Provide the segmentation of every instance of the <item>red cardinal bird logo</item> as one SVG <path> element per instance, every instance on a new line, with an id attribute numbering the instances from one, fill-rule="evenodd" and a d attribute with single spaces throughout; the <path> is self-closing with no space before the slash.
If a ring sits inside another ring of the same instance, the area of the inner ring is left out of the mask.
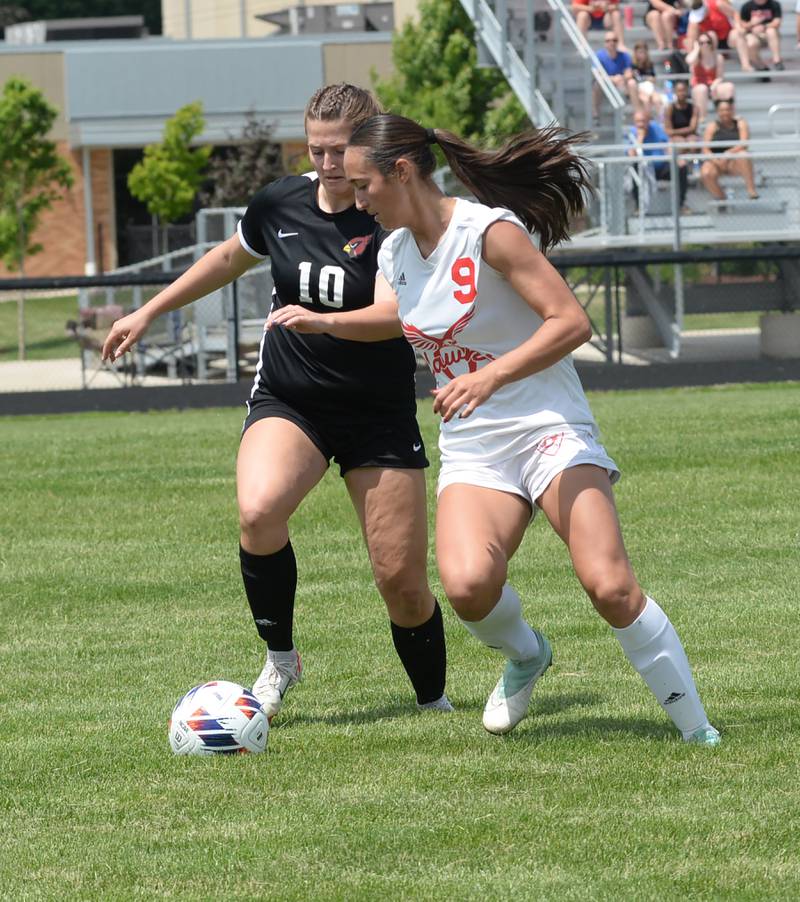
<path id="1" fill-rule="evenodd" d="M 343 248 L 344 252 L 351 258 L 356 258 L 362 255 L 372 240 L 372 235 L 365 235 L 352 238 L 347 242 Z"/>
<path id="2" fill-rule="evenodd" d="M 441 338 L 428 335 L 413 325 L 403 322 L 402 329 L 408 342 L 426 352 L 432 352 L 432 360 L 431 367 L 434 374 L 443 373 L 450 379 L 456 378 L 451 367 L 462 361 L 466 362 L 471 373 L 476 370 L 479 362 L 494 359 L 492 355 L 459 346 L 454 338 L 469 324 L 474 315 L 476 307 L 472 306 L 467 312 L 450 326 Z"/>

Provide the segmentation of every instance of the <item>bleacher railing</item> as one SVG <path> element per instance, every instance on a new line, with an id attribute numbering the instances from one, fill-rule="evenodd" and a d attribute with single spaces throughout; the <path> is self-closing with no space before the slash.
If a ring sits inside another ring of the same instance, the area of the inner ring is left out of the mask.
<path id="1" fill-rule="evenodd" d="M 484 0 L 459 0 L 475 26 L 479 50 L 479 58 L 487 53 L 506 78 L 533 123 L 540 127 L 551 123 L 557 118 L 537 85 L 537 65 L 533 19 L 534 15 L 534 0 L 525 0 L 526 8 L 522 56 L 508 38 L 509 26 L 508 0 L 496 0 L 493 8 Z"/>
<path id="2" fill-rule="evenodd" d="M 593 123 L 593 95 L 595 84 L 611 112 L 613 140 L 620 143 L 623 139 L 623 119 L 625 100 L 602 66 L 594 51 L 577 25 L 568 7 L 560 0 L 546 0 L 555 17 L 554 39 L 555 43 L 554 64 L 555 68 L 554 83 L 556 94 L 555 109 L 561 123 L 573 130 L 591 130 Z M 581 100 L 572 111 L 563 98 L 569 75 L 577 68 L 582 77 L 582 90 L 579 95 Z M 572 54 L 564 44 L 565 37 L 572 46 Z"/>
<path id="3" fill-rule="evenodd" d="M 583 149 L 593 164 L 597 194 L 592 208 L 594 212 L 589 228 L 574 238 L 575 246 L 586 247 L 624 246 L 632 243 L 667 246 L 677 250 L 686 244 L 721 244 L 739 241 L 800 240 L 800 141 L 791 149 L 774 149 L 775 142 L 748 140 L 748 151 L 729 155 L 728 159 L 749 160 L 753 166 L 758 199 L 750 199 L 741 175 L 727 174 L 718 178 L 725 197 L 717 200 L 703 184 L 703 164 L 708 160 L 720 160 L 723 153 L 742 142 L 675 142 L 647 145 L 648 156 L 631 155 L 632 145 L 593 145 Z M 688 187 L 685 203 L 688 209 L 680 209 L 678 167 L 686 167 Z M 667 163 L 670 168 L 670 178 L 658 181 L 647 177 L 658 163 Z M 709 148 L 712 153 L 704 153 L 700 146 Z"/>
<path id="4" fill-rule="evenodd" d="M 771 134 L 777 138 L 791 138 L 800 141 L 800 103 L 787 103 L 783 102 L 771 106 L 768 111 L 768 120 Z M 787 131 L 787 121 L 789 126 Z"/>

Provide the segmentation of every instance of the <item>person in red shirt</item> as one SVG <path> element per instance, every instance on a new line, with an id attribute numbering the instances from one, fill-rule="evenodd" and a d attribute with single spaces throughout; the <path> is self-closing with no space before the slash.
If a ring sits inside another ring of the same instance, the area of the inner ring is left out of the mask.
<path id="1" fill-rule="evenodd" d="M 724 80 L 724 57 L 715 47 L 713 33 L 703 33 L 695 43 L 693 49 L 687 54 L 686 61 L 690 68 L 690 76 L 692 99 L 698 111 L 700 124 L 706 119 L 710 98 L 715 104 L 721 101 L 733 99 L 735 89 L 732 82 Z"/>
<path id="2" fill-rule="evenodd" d="M 572 13 L 578 26 L 584 35 L 590 30 L 599 30 L 608 29 L 613 31 L 618 40 L 620 50 L 625 48 L 623 22 L 619 6 L 619 0 L 572 0 Z"/>
<path id="3" fill-rule="evenodd" d="M 727 0 L 692 0 L 686 35 L 686 46 L 693 47 L 698 38 L 700 33 L 712 33 L 716 36 L 718 48 L 725 50 L 730 46 L 736 47 L 740 34 L 734 30 L 735 10 Z"/>

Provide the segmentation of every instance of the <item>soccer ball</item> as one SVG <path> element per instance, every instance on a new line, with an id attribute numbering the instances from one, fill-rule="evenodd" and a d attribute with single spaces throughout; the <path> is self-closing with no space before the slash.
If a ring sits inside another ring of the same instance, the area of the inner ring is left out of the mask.
<path id="1" fill-rule="evenodd" d="M 193 687 L 175 704 L 169 723 L 169 740 L 172 751 L 177 755 L 202 755 L 262 752 L 266 749 L 269 727 L 268 721 L 259 701 L 249 690 L 233 682 L 216 680 Z"/>

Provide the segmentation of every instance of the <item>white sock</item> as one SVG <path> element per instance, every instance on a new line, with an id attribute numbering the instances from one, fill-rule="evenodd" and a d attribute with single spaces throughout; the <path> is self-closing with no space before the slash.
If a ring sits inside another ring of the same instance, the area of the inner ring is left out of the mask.
<path id="1" fill-rule="evenodd" d="M 277 664 L 295 664 L 297 659 L 297 652 L 295 648 L 293 648 L 289 651 L 274 651 L 268 648 L 268 659 Z"/>
<path id="2" fill-rule="evenodd" d="M 481 620 L 476 622 L 460 620 L 468 631 L 487 647 L 498 650 L 507 658 L 514 661 L 522 661 L 531 659 L 539 653 L 539 643 L 535 633 L 522 617 L 520 598 L 510 585 L 506 584 L 503 588 L 500 598 L 490 613 Z"/>
<path id="3" fill-rule="evenodd" d="M 644 680 L 662 707 L 687 740 L 698 728 L 710 725 L 693 680 L 689 663 L 677 633 L 666 615 L 654 600 L 647 596 L 645 608 L 631 625 L 620 629 L 612 628 L 627 658 Z"/>

